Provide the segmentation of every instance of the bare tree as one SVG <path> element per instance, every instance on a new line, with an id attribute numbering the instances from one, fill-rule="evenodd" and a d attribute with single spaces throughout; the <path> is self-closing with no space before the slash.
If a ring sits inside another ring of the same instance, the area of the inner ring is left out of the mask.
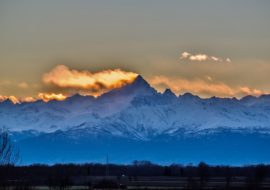
<path id="1" fill-rule="evenodd" d="M 0 165 L 16 164 L 19 160 L 19 151 L 16 149 L 11 140 L 9 137 L 7 132 L 3 130 L 0 130 Z"/>

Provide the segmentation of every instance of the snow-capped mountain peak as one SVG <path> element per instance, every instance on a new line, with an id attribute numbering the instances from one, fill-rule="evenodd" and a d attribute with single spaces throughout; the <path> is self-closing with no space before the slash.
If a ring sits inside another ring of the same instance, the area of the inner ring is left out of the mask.
<path id="1" fill-rule="evenodd" d="M 114 89 L 108 92 L 101 95 L 100 99 L 115 98 L 124 97 L 130 97 L 132 98 L 136 96 L 143 96 L 152 95 L 158 92 L 153 88 L 150 85 L 141 75 L 138 75 L 133 82 L 124 86 L 120 88 Z"/>
<path id="2" fill-rule="evenodd" d="M 112 135 L 125 136 L 129 135 L 133 138 L 147 139 L 154 135 L 166 133 L 174 135 L 184 130 L 185 133 L 194 132 L 200 133 L 200 131 L 205 130 L 221 128 L 232 129 L 243 129 L 260 131 L 270 133 L 270 102 L 268 96 L 257 97 L 247 97 L 240 100 L 224 98 L 215 98 L 201 99 L 200 97 L 187 93 L 178 97 L 168 88 L 161 95 L 142 78 L 139 74 L 136 79 L 131 83 L 119 88 L 110 91 L 97 98 L 76 94 L 63 101 L 37 102 L 18 104 L 15 105 L 8 100 L 0 103 L 0 127 L 8 128 L 11 131 L 22 131 L 33 130 L 41 132 L 53 132 L 58 130 L 67 131 L 67 130 L 84 129 L 91 133 L 109 133 Z"/>

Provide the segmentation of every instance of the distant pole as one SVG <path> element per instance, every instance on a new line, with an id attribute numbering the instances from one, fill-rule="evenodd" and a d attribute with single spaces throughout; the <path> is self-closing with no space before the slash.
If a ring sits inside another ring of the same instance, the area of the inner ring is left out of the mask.
<path id="1" fill-rule="evenodd" d="M 109 159 L 108 154 L 107 152 L 106 161 L 106 176 L 109 176 L 109 165 L 108 167 Z"/>

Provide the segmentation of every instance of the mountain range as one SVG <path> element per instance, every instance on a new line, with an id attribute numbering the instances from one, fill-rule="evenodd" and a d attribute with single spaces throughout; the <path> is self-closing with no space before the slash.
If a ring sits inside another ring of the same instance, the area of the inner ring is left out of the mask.
<path id="1" fill-rule="evenodd" d="M 120 163 L 128 163 L 134 160 L 147 160 L 163 164 L 170 163 L 196 163 L 203 161 L 212 164 L 231 164 L 236 165 L 260 163 L 270 163 L 270 95 L 263 95 L 259 97 L 247 96 L 240 99 L 232 98 L 223 98 L 213 97 L 204 99 L 189 93 L 177 96 L 168 88 L 163 93 L 159 93 L 153 88 L 139 75 L 132 83 L 110 91 L 98 97 L 84 96 L 77 94 L 62 101 L 53 100 L 48 102 L 39 101 L 26 103 L 14 104 L 8 99 L 0 103 L 0 127 L 7 129 L 19 149 L 21 154 L 22 164 L 43 163 L 61 163 L 74 162 L 78 163 L 87 162 L 104 162 L 107 154 L 109 155 L 111 162 Z"/>

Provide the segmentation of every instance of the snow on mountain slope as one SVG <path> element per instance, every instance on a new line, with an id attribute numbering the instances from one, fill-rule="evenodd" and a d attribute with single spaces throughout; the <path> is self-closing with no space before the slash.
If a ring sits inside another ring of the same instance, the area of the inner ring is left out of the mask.
<path id="1" fill-rule="evenodd" d="M 217 129 L 217 128 L 238 129 L 256 130 L 269 133 L 270 129 L 269 120 L 270 122 L 270 112 L 267 113 L 263 110 L 257 108 L 244 106 L 238 101 L 234 99 L 221 99 L 215 98 L 203 100 L 192 97 L 188 98 L 185 95 L 177 99 L 166 99 L 164 95 L 156 94 L 151 96 L 139 97 L 134 98 L 129 107 L 123 110 L 118 113 L 104 119 L 95 125 L 97 127 L 106 128 L 110 128 L 111 133 L 124 136 L 128 135 L 141 139 L 148 139 L 154 136 L 164 134 L 177 135 L 177 132 L 193 133 L 195 132 L 200 133 L 201 131 Z"/>
<path id="2" fill-rule="evenodd" d="M 164 134 L 174 136 L 180 133 L 193 134 L 199 134 L 208 130 L 213 131 L 220 128 L 236 130 L 238 129 L 253 130 L 264 133 L 270 133 L 270 96 L 266 95 L 257 98 L 248 96 L 239 100 L 232 98 L 214 98 L 202 99 L 189 93 L 176 97 L 168 88 L 163 94 L 159 93 L 153 88 L 139 75 L 133 82 L 121 88 L 110 91 L 97 98 L 87 96 L 75 95 L 63 101 L 51 101 L 47 103 L 40 101 L 30 103 L 14 104 L 8 100 L 0 103 L 0 127 L 4 127 L 13 132 L 34 131 L 42 133 L 51 133 L 59 130 L 64 131 L 70 131 L 83 130 L 87 133 L 96 134 L 108 134 L 110 135 L 145 140 Z"/>

